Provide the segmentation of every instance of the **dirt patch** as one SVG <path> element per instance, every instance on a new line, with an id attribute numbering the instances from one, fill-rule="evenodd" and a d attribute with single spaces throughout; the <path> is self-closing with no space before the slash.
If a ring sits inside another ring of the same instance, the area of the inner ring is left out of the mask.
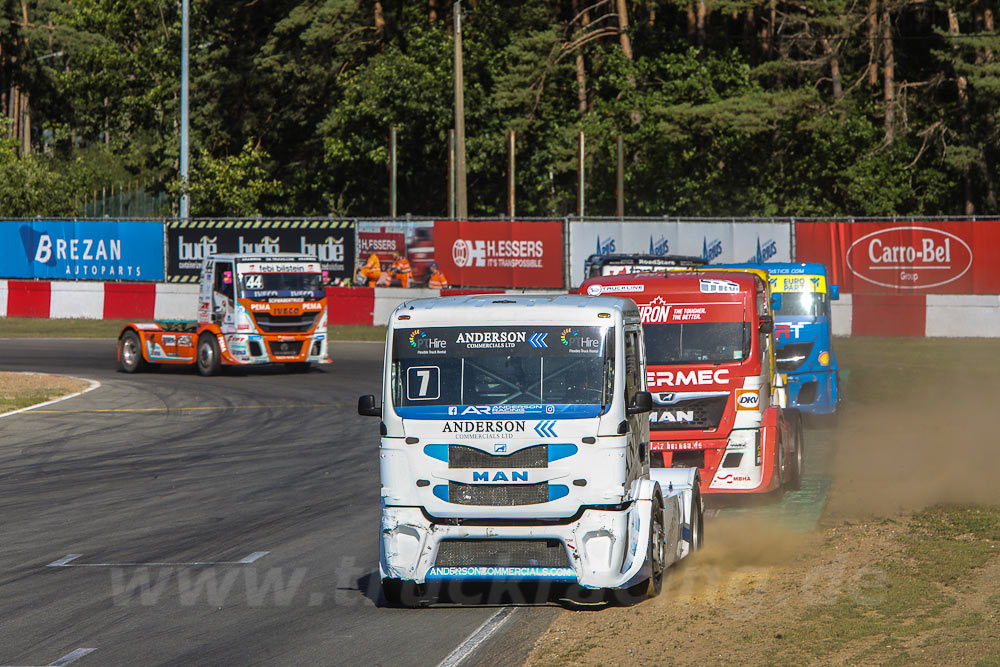
<path id="1" fill-rule="evenodd" d="M 37 404 L 86 389 L 90 385 L 87 381 L 63 376 L 34 373 L 0 372 L 0 414 Z"/>
<path id="2" fill-rule="evenodd" d="M 855 339 L 837 342 L 841 366 L 850 370 L 846 400 L 836 430 L 830 495 L 820 530 L 805 535 L 792 533 L 782 524 L 748 516 L 721 518 L 707 523 L 706 548 L 670 573 L 661 596 L 633 607 L 563 612 L 537 642 L 528 665 L 687 665 L 721 663 L 797 664 L 960 664 L 1000 667 L 1000 557 L 1000 510 L 989 509 L 1000 505 L 1000 450 L 991 434 L 992 396 L 1000 382 L 1000 341 L 951 341 Z M 929 507 L 938 503 L 976 503 L 974 508 Z"/>
<path id="3" fill-rule="evenodd" d="M 564 611 L 540 638 L 527 662 L 531 665 L 701 665 L 705 664 L 832 665 L 851 664 L 996 665 L 1000 655 L 1000 598 L 995 583 L 1000 572 L 1000 541 L 979 536 L 951 537 L 941 549 L 941 535 L 923 533 L 913 518 L 903 522 L 888 520 L 843 525 L 804 535 L 782 535 L 782 528 L 762 526 L 760 532 L 722 538 L 671 573 L 661 596 L 631 608 L 613 607 L 595 611 Z M 773 555 L 756 550 L 764 537 L 776 537 L 779 547 Z M 957 562 L 948 574 L 930 572 L 940 561 Z M 1000 528 L 1000 512 L 990 518 Z"/>
<path id="4" fill-rule="evenodd" d="M 839 422 L 831 492 L 826 515 L 829 519 L 890 516 L 944 502 L 1000 505 L 1000 447 L 996 446 L 994 423 L 996 388 L 1000 386 L 1000 341 L 986 340 L 897 340 L 865 339 L 844 341 L 845 354 L 837 353 L 850 361 L 849 398 Z"/>

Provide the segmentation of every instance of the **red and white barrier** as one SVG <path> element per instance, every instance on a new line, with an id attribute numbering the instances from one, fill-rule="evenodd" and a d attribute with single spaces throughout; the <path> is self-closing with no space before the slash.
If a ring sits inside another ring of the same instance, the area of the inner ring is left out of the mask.
<path id="1" fill-rule="evenodd" d="M 23 317 L 105 319 L 124 319 L 136 321 L 169 320 L 196 320 L 198 286 L 193 284 L 68 281 L 34 281 L 0 280 L 0 316 Z M 832 304 L 832 332 L 836 336 L 1000 337 L 1000 295 L 846 294 Z M 410 288 L 358 288 L 328 287 L 329 324 L 385 325 L 393 310 L 403 301 L 442 295 L 523 293 L 524 290 L 479 290 Z"/>
<path id="2" fill-rule="evenodd" d="M 146 320 L 161 319 L 196 320 L 197 304 L 197 286 L 166 283 L 141 283 L 73 281 L 34 281 L 0 280 L 0 316 L 12 316 L 56 318 L 111 319 Z"/>

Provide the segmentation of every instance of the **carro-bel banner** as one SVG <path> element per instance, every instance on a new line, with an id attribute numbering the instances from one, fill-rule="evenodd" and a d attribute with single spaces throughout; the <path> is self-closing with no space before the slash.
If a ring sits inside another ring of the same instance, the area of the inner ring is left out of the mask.
<path id="1" fill-rule="evenodd" d="M 452 285 L 482 287 L 563 288 L 563 223 L 559 221 L 470 221 L 437 220 L 434 224 L 434 239 L 437 261 Z"/>
<path id="2" fill-rule="evenodd" d="M 0 221 L 0 276 L 8 278 L 121 281 L 162 281 L 164 276 L 163 239 L 163 223 L 148 221 L 68 221 L 35 220 L 31 221 Z"/>
<path id="3" fill-rule="evenodd" d="M 1000 220 L 976 220 L 972 221 L 896 222 L 796 222 L 796 260 L 823 262 L 830 268 L 830 281 L 840 284 L 842 292 L 874 293 L 1000 294 Z"/>
<path id="4" fill-rule="evenodd" d="M 354 222 L 330 220 L 274 220 L 251 219 L 247 220 L 175 220 L 167 223 L 168 250 L 167 268 L 168 280 L 172 282 L 196 282 L 204 256 L 219 253 L 270 254 L 281 252 L 316 255 L 330 282 L 350 279 L 354 272 Z"/>

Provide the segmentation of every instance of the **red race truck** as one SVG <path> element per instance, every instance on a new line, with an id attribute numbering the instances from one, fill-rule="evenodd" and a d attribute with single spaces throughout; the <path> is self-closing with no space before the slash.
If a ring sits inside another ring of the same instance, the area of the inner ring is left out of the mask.
<path id="1" fill-rule="evenodd" d="M 799 412 L 786 407 L 787 398 L 782 377 L 775 371 L 773 321 L 767 272 L 752 269 L 724 270 L 700 269 L 619 275 L 587 279 L 580 288 L 581 294 L 627 296 L 638 304 L 645 333 L 648 386 L 655 403 L 650 416 L 651 466 L 699 468 L 702 493 L 762 493 L 797 487 L 802 475 L 802 427 Z"/>
<path id="2" fill-rule="evenodd" d="M 282 362 L 295 371 L 307 371 L 311 363 L 327 363 L 327 305 L 320 264 L 315 257 L 290 254 L 250 255 L 219 254 L 205 258 L 201 270 L 198 303 L 198 321 L 192 322 L 128 323 L 118 337 L 118 359 L 124 372 L 136 372 L 155 364 L 195 365 L 201 375 L 216 375 L 223 365 L 242 366 Z"/>

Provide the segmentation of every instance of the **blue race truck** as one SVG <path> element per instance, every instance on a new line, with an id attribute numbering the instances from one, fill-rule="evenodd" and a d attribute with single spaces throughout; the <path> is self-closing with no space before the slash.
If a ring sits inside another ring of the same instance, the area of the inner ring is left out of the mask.
<path id="1" fill-rule="evenodd" d="M 830 414 L 836 411 L 840 398 L 838 368 L 832 345 L 831 320 L 831 301 L 839 299 L 839 286 L 828 284 L 826 267 L 819 263 L 769 263 L 756 263 L 715 265 L 736 268 L 756 268 L 768 271 L 771 290 L 774 302 L 774 334 L 777 346 L 776 357 L 777 370 L 786 375 L 790 406 L 814 414 Z"/>

